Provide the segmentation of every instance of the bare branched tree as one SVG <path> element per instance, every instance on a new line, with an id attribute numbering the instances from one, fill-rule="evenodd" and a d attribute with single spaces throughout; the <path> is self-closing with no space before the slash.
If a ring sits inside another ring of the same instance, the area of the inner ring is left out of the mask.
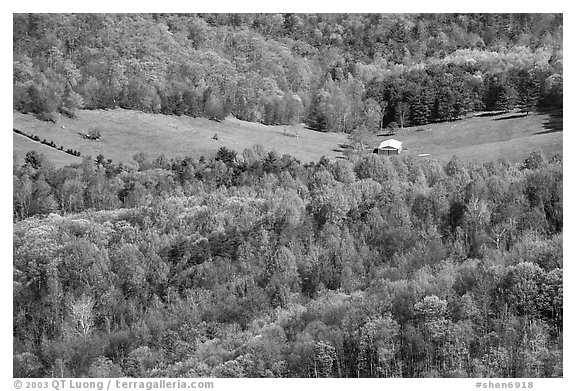
<path id="1" fill-rule="evenodd" d="M 88 296 L 83 296 L 79 298 L 74 300 L 69 304 L 69 308 L 71 319 L 77 333 L 84 337 L 88 336 L 93 326 L 94 322 L 93 307 L 94 309 L 94 302 L 92 298 Z"/>

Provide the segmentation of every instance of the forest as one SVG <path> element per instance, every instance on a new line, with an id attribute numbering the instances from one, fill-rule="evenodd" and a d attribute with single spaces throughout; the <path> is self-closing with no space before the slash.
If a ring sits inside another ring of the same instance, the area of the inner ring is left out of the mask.
<path id="1" fill-rule="evenodd" d="M 47 121 L 54 121 L 57 112 L 73 117 L 77 109 L 108 109 L 118 107 L 154 113 L 194 116 L 220 120 L 230 115 L 242 120 L 272 124 L 288 124 L 304 122 L 314 129 L 349 133 L 360 127 L 373 131 L 390 126 L 418 125 L 461 118 L 477 110 L 511 110 L 518 107 L 528 113 L 538 108 L 557 108 L 562 106 L 563 70 L 562 33 L 563 14 L 135 14 L 13 14 L 13 106 L 19 111 L 32 113 Z"/>
<path id="2" fill-rule="evenodd" d="M 85 157 L 81 165 L 54 169 L 36 153 L 28 153 L 25 164 L 14 168 L 14 377 L 87 377 L 562 377 L 563 293 L 562 250 L 562 158 L 533 153 L 525 162 L 464 163 L 455 158 L 445 164 L 404 155 L 383 158 L 372 153 L 355 161 L 322 159 L 304 166 L 292 157 L 254 146 L 239 155 L 223 147 L 213 159 L 149 159 L 143 154 L 134 156 L 138 169 Z"/>
<path id="3" fill-rule="evenodd" d="M 127 163 L 82 153 L 82 163 L 57 168 L 39 152 L 28 151 L 23 164 L 13 163 L 13 377 L 267 377 L 342 378 L 387 377 L 563 377 L 563 157 L 535 151 L 522 161 L 467 162 L 455 157 L 446 162 L 404 154 L 394 156 L 354 153 L 343 158 L 306 163 L 256 144 L 239 152 L 223 145 L 214 156 L 151 156 L 139 152 Z M 529 112 L 562 108 L 562 14 L 13 14 L 13 109 L 55 122 L 58 114 L 74 117 L 77 109 L 128 109 L 157 114 L 200 117 L 219 121 L 229 116 L 269 125 L 303 123 L 315 130 L 354 133 L 460 119 L 480 110 Z"/>

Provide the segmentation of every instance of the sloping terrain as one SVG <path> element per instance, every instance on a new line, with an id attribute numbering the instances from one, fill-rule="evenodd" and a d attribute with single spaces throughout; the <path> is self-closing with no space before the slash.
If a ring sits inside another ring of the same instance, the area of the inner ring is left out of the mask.
<path id="1" fill-rule="evenodd" d="M 455 155 L 464 160 L 473 161 L 493 161 L 501 158 L 513 161 L 519 161 L 524 159 L 533 151 L 541 150 L 546 156 L 551 157 L 556 154 L 562 154 L 563 137 L 562 128 L 562 112 L 526 114 L 522 113 L 481 113 L 471 118 L 450 122 L 439 123 L 416 127 L 411 127 L 400 130 L 393 136 L 379 135 L 374 141 L 374 147 L 382 141 L 391 137 L 403 142 L 404 153 L 415 155 L 427 154 L 429 158 L 448 160 Z"/>
<path id="2" fill-rule="evenodd" d="M 34 150 L 44 155 L 45 158 L 57 167 L 73 164 L 81 162 L 81 157 L 76 157 L 59 150 L 55 149 L 32 140 L 20 134 L 13 133 L 13 152 L 19 165 L 23 163 L 27 152 Z"/>
<path id="3" fill-rule="evenodd" d="M 240 153 L 245 149 L 259 143 L 269 150 L 275 150 L 281 154 L 290 154 L 305 162 L 314 161 L 325 155 L 333 159 L 339 155 L 338 146 L 347 141 L 347 136 L 343 134 L 317 132 L 300 125 L 288 126 L 270 126 L 242 121 L 230 117 L 221 122 L 200 118 L 170 116 L 118 109 L 110 110 L 80 111 L 76 119 L 59 116 L 56 124 L 40 121 L 31 115 L 13 112 L 13 126 L 27 134 L 35 134 L 41 139 L 45 138 L 67 148 L 75 149 L 81 152 L 82 156 L 102 154 L 116 162 L 129 162 L 136 153 L 144 152 L 152 158 L 164 154 L 166 157 L 212 155 L 223 145 Z M 101 136 L 98 141 L 86 139 L 82 136 L 93 129 L 99 129 Z"/>
<path id="4" fill-rule="evenodd" d="M 179 156 L 211 156 L 222 146 L 241 152 L 252 145 L 260 144 L 266 149 L 292 155 L 304 162 L 315 161 L 324 156 L 335 158 L 344 156 L 342 146 L 348 143 L 347 134 L 316 132 L 301 125 L 285 126 L 270 126 L 243 121 L 230 117 L 221 122 L 200 118 L 170 116 L 118 109 L 114 110 L 80 111 L 76 119 L 59 116 L 56 124 L 41 121 L 29 114 L 13 113 L 13 126 L 27 134 L 34 134 L 43 139 L 80 151 L 82 156 L 102 154 L 116 162 L 130 162 L 136 153 L 144 152 L 152 159 L 162 154 L 169 158 Z M 524 115 L 516 113 L 481 113 L 469 119 L 402 129 L 392 136 L 374 135 L 370 143 L 372 149 L 383 140 L 392 137 L 403 142 L 404 153 L 414 155 L 428 154 L 429 158 L 448 160 L 455 155 L 465 160 L 489 161 L 501 158 L 519 162 L 536 150 L 541 150 L 547 157 L 562 153 L 563 138 L 562 127 L 562 112 Z M 81 160 L 15 134 L 13 149 L 17 156 L 17 162 L 22 162 L 26 152 L 32 149 L 42 153 L 57 166 L 73 163 Z M 86 139 L 83 135 L 95 129 L 99 130 L 101 135 L 99 141 Z"/>

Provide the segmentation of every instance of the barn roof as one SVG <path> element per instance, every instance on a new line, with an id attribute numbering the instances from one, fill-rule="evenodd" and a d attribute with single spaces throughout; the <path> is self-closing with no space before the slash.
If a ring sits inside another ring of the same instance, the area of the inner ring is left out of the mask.
<path id="1" fill-rule="evenodd" d="M 381 148 L 391 147 L 395 149 L 400 149 L 402 146 L 402 142 L 394 139 L 387 139 L 389 140 L 382 141 L 382 142 L 378 148 L 380 149 Z"/>

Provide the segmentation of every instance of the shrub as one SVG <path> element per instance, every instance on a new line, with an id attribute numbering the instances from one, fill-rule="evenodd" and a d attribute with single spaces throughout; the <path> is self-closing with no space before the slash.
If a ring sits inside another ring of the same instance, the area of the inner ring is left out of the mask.
<path id="1" fill-rule="evenodd" d="M 533 170 L 537 169 L 546 163 L 546 159 L 542 152 L 543 151 L 536 151 L 531 153 L 527 159 L 525 159 L 524 164 L 524 168 L 531 170 Z"/>
<path id="2" fill-rule="evenodd" d="M 96 128 L 92 128 L 83 136 L 86 138 L 92 140 L 100 140 L 98 139 L 102 136 L 101 135 L 100 129 Z"/>
<path id="3" fill-rule="evenodd" d="M 37 119 L 47 122 L 57 123 L 57 117 L 55 112 L 41 112 L 36 115 Z"/>
<path id="4" fill-rule="evenodd" d="M 60 113 L 61 113 L 65 115 L 70 118 L 75 118 L 76 116 L 74 111 L 66 107 L 62 107 L 59 109 Z"/>
<path id="5" fill-rule="evenodd" d="M 225 147 L 221 147 L 217 152 L 215 159 L 217 161 L 221 161 L 227 165 L 231 165 L 234 164 L 236 157 L 236 152 Z"/>
<path id="6" fill-rule="evenodd" d="M 398 130 L 399 126 L 394 120 L 393 122 L 389 123 L 387 127 L 386 128 L 387 132 L 391 134 L 395 134 Z"/>
<path id="7" fill-rule="evenodd" d="M 25 158 L 25 163 L 30 165 L 31 166 L 35 169 L 41 167 L 42 163 L 42 159 L 41 155 L 37 152 L 35 151 L 31 151 L 26 153 Z"/>

